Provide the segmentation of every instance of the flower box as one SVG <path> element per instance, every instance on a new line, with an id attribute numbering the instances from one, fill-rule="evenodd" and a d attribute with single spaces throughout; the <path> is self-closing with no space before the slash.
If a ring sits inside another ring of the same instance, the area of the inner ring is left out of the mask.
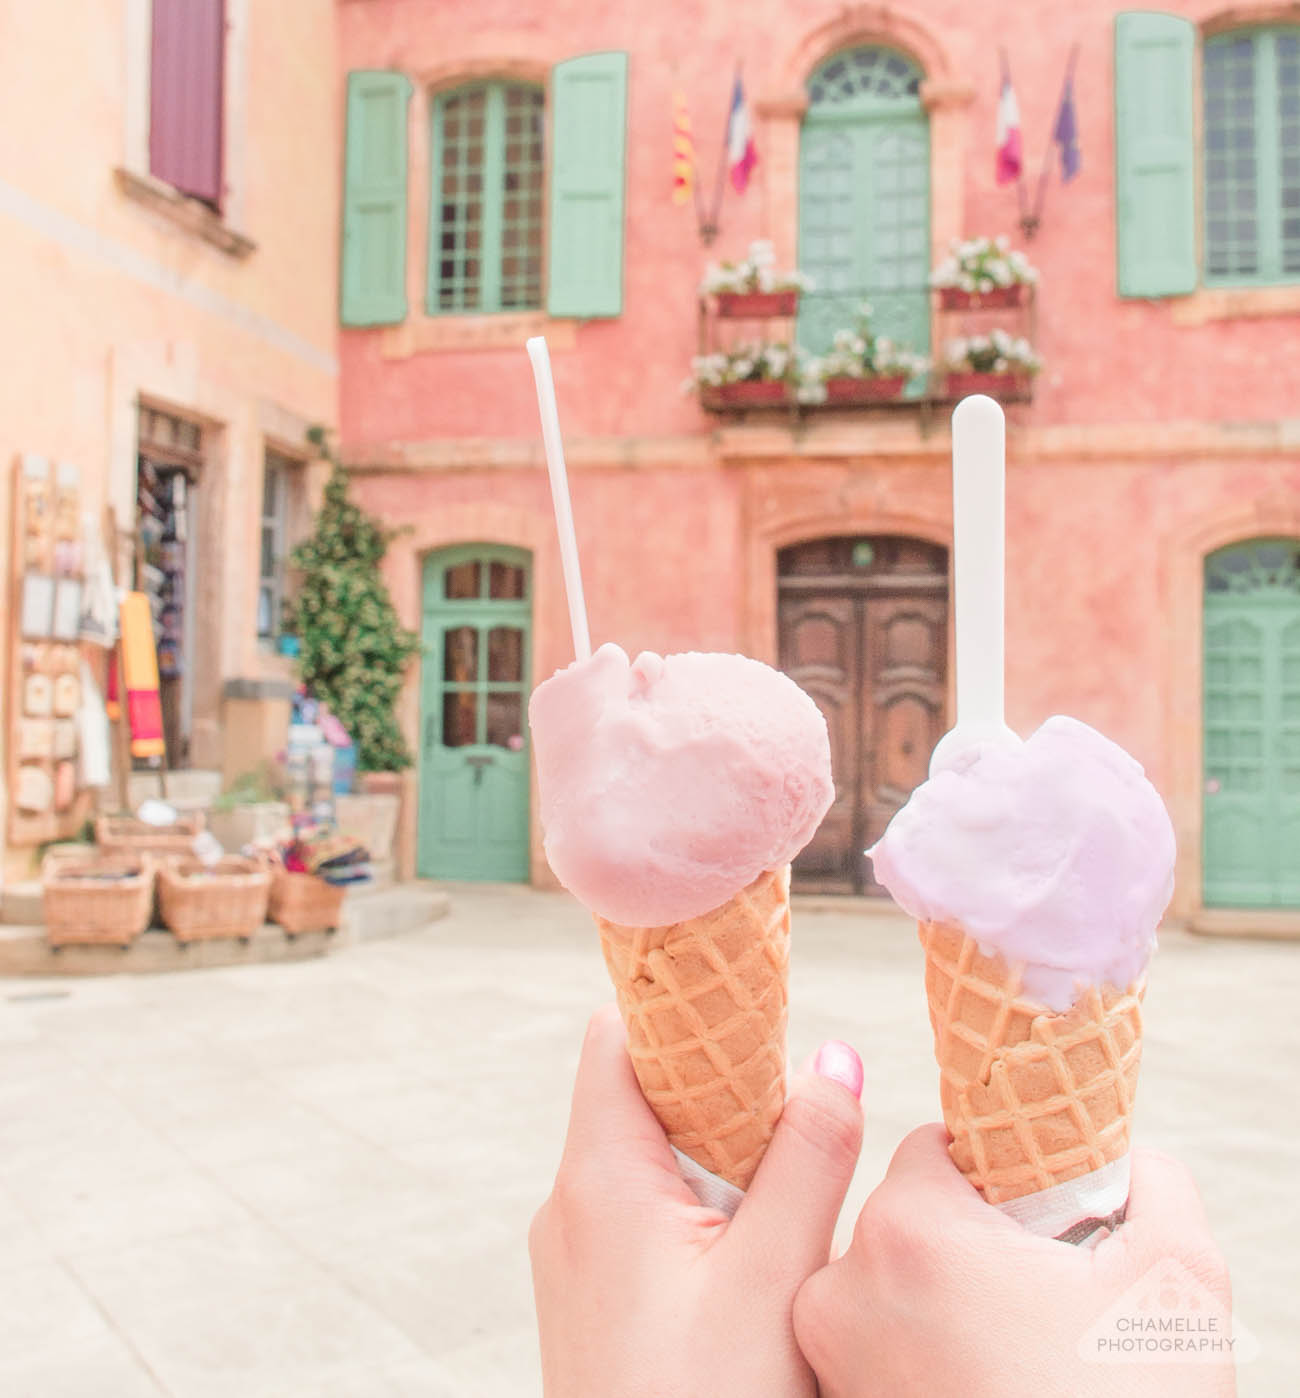
<path id="1" fill-rule="evenodd" d="M 1014 283 L 1008 286 L 995 288 L 984 292 L 969 292 L 957 287 L 939 287 L 941 309 L 949 311 L 1015 308 L 1025 303 L 1027 287 L 1025 283 Z"/>
<path id="2" fill-rule="evenodd" d="M 701 391 L 701 401 L 705 407 L 735 407 L 780 406 L 790 401 L 789 385 L 782 381 L 742 381 L 710 387 Z"/>
<path id="3" fill-rule="evenodd" d="M 1028 397 L 1032 380 L 1028 374 L 1011 372 L 985 372 L 963 371 L 946 374 L 944 396 L 949 399 L 956 400 L 975 394 L 984 394 L 996 399 L 1011 399 Z"/>
<path id="4" fill-rule="evenodd" d="M 869 378 L 836 377 L 826 380 L 826 402 L 833 404 L 870 403 L 894 400 L 900 397 L 907 381 L 904 375 Z"/>
<path id="5" fill-rule="evenodd" d="M 757 292 L 726 292 L 715 294 L 718 317 L 761 319 L 796 315 L 799 292 L 793 289 L 767 293 Z"/>

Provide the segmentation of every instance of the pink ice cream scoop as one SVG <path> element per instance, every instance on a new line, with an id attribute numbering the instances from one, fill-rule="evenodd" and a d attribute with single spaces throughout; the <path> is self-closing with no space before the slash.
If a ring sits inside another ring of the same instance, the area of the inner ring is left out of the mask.
<path id="1" fill-rule="evenodd" d="M 1156 929 L 1172 894 L 1175 842 L 1169 813 L 1138 762 L 1099 732 L 1073 718 L 1049 718 L 1027 741 L 977 747 L 917 788 L 870 853 L 877 878 L 905 911 L 920 921 L 958 923 L 984 952 L 1027 964 L 1022 981 L 1027 992 L 1055 1011 L 1067 1009 L 1085 985 L 1127 987 L 1145 968 L 1155 945 Z"/>
<path id="2" fill-rule="evenodd" d="M 690 653 L 662 657 L 645 651 L 632 663 L 618 645 L 605 644 L 586 662 L 575 662 L 536 688 L 529 709 L 547 857 L 558 879 L 593 913 L 623 925 L 660 926 L 699 916 L 721 905 L 763 872 L 787 864 L 810 839 L 833 799 L 828 732 L 819 708 L 790 678 L 759 662 L 736 654 Z"/>

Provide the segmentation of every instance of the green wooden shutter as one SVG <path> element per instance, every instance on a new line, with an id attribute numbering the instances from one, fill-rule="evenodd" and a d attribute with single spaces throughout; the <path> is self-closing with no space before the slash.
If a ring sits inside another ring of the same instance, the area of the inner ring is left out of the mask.
<path id="1" fill-rule="evenodd" d="M 407 107 L 412 85 L 402 73 L 382 71 L 359 71 L 348 74 L 346 144 L 341 262 L 341 318 L 344 325 L 363 326 L 399 323 L 406 317 Z"/>
<path id="2" fill-rule="evenodd" d="M 592 317 L 616 316 L 622 312 L 623 276 L 627 55 L 622 51 L 587 55 L 561 63 L 553 69 L 548 309 L 553 316 Z"/>
<path id="3" fill-rule="evenodd" d="M 1118 286 L 1120 295 L 1128 297 L 1159 297 L 1191 293 L 1197 285 L 1193 92 L 1196 31 L 1191 20 L 1155 12 L 1125 12 L 1116 16 L 1115 51 Z"/>

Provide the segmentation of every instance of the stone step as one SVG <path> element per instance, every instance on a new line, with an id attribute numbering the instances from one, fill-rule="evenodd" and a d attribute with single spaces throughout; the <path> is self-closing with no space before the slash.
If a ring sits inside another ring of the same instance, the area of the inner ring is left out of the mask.
<path id="1" fill-rule="evenodd" d="M 343 929 L 354 941 L 363 942 L 397 936 L 416 930 L 446 915 L 450 906 L 449 896 L 445 890 L 428 881 L 413 881 L 399 884 L 364 885 L 347 897 L 343 913 Z"/>
<path id="2" fill-rule="evenodd" d="M 43 891 L 42 882 L 38 879 L 7 884 L 0 892 L 0 924 L 36 924 L 41 922 L 43 915 Z"/>
<path id="3" fill-rule="evenodd" d="M 247 939 L 213 939 L 181 944 L 167 929 L 149 929 L 126 948 L 107 946 L 71 946 L 55 949 L 49 945 L 38 916 L 24 925 L 0 925 L 0 977 L 152 973 L 308 959 L 348 945 L 401 935 L 418 930 L 448 913 L 451 900 L 444 890 L 424 881 L 381 888 L 363 887 L 347 894 L 338 931 L 289 935 L 280 926 L 268 923 Z"/>
<path id="4" fill-rule="evenodd" d="M 146 771 L 133 771 L 128 778 L 128 801 L 131 809 L 135 811 L 145 799 L 161 799 L 182 811 L 205 810 L 222 791 L 223 779 L 221 771 L 201 769 L 183 769 L 164 773 L 161 782 L 157 773 Z"/>

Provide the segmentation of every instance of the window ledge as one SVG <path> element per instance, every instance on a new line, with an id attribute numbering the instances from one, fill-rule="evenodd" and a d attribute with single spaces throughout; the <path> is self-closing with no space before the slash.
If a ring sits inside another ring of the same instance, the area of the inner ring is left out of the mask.
<path id="1" fill-rule="evenodd" d="M 1300 313 L 1300 285 L 1279 285 L 1260 287 L 1227 287 L 1203 288 L 1171 302 L 1172 319 L 1176 325 L 1195 326 L 1228 319 L 1283 316 Z"/>
<path id="2" fill-rule="evenodd" d="M 544 311 L 536 311 L 432 316 L 421 314 L 413 315 L 399 325 L 387 328 L 381 334 L 381 353 L 384 359 L 402 359 L 425 352 L 515 349 L 527 338 L 544 334 L 552 350 L 572 349 L 576 342 L 577 320 L 552 318 Z"/>
<path id="3" fill-rule="evenodd" d="M 200 237 L 236 259 L 244 259 L 256 250 L 257 244 L 250 238 L 232 228 L 207 206 L 153 176 L 117 166 L 113 172 L 119 189 L 126 195 L 183 229 Z"/>

